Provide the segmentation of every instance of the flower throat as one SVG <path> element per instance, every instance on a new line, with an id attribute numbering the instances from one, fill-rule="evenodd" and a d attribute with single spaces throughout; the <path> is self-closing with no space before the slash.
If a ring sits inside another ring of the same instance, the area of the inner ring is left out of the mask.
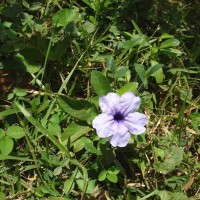
<path id="1" fill-rule="evenodd" d="M 114 120 L 119 121 L 123 120 L 124 117 L 123 114 L 122 114 L 119 112 L 117 112 L 114 116 Z"/>

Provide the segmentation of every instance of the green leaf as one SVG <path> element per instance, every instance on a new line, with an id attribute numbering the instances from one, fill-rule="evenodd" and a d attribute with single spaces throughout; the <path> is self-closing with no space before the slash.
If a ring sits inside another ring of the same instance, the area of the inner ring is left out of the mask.
<path id="1" fill-rule="evenodd" d="M 78 11 L 77 9 L 71 10 L 73 9 L 62 9 L 64 10 L 59 10 L 58 12 L 53 15 L 52 22 L 53 26 L 59 27 L 62 26 L 60 27 L 65 27 L 71 22 L 75 21 L 78 17 Z"/>
<path id="2" fill-rule="evenodd" d="M 142 35 L 143 34 L 141 30 L 134 20 L 131 20 L 132 23 L 135 29 L 137 30 L 138 34 Z"/>
<path id="3" fill-rule="evenodd" d="M 62 172 L 62 167 L 61 166 L 57 166 L 59 167 L 55 168 L 53 174 L 54 172 L 54 176 L 60 175 Z"/>
<path id="4" fill-rule="evenodd" d="M 163 174 L 166 174 L 170 172 L 176 168 L 177 165 L 178 167 L 181 163 L 183 158 L 184 151 L 182 147 L 171 147 L 168 152 L 167 150 L 165 154 L 166 160 L 165 158 L 164 162 L 158 162 L 158 161 L 154 163 L 155 170 Z"/>
<path id="5" fill-rule="evenodd" d="M 171 35 L 167 34 L 169 33 L 164 33 L 160 36 L 160 40 L 167 39 L 169 39 L 170 37 L 170 39 L 175 37 Z"/>
<path id="6" fill-rule="evenodd" d="M 25 136 L 25 133 L 22 127 L 13 125 L 14 126 L 11 126 L 7 129 L 6 134 L 8 136 L 14 139 L 19 139 Z"/>
<path id="7" fill-rule="evenodd" d="M 0 128 L 0 140 L 4 135 L 5 137 L 5 131 L 4 130 Z"/>
<path id="8" fill-rule="evenodd" d="M 48 124 L 48 131 L 52 133 L 50 134 L 57 136 L 61 136 L 61 128 L 60 127 L 57 123 L 51 122 Z"/>
<path id="9" fill-rule="evenodd" d="M 86 21 L 83 26 L 85 31 L 88 33 L 93 33 L 95 31 L 96 27 L 92 22 L 88 21 Z"/>
<path id="10" fill-rule="evenodd" d="M 39 63 L 37 63 L 31 60 L 29 60 L 19 53 L 15 56 L 15 57 L 17 61 L 23 64 L 24 68 L 24 70 L 30 73 L 35 73 L 39 71 L 41 67 L 41 64 Z"/>
<path id="11" fill-rule="evenodd" d="M 21 97 L 28 95 L 27 94 L 25 90 L 23 89 L 18 88 L 14 88 L 13 92 L 16 96 Z"/>
<path id="12" fill-rule="evenodd" d="M 197 71 L 191 70 L 183 68 L 173 68 L 168 71 L 172 73 L 172 74 L 176 74 L 177 72 L 181 72 L 193 74 L 197 74 L 199 72 Z"/>
<path id="13" fill-rule="evenodd" d="M 123 94 L 130 91 L 131 92 L 135 93 L 136 92 L 138 87 L 138 83 L 136 82 L 130 82 L 126 84 L 119 89 L 117 93 L 120 95 L 124 95 Z"/>
<path id="14" fill-rule="evenodd" d="M 64 131 L 64 134 L 63 132 L 61 139 L 63 143 L 64 141 L 64 144 L 67 144 L 67 141 L 70 137 L 71 146 L 73 146 L 73 142 L 74 142 L 80 138 L 80 137 L 89 132 L 92 128 L 88 126 L 79 124 L 73 122 L 73 123 L 68 126 Z"/>
<path id="15" fill-rule="evenodd" d="M 94 70 L 91 74 L 91 83 L 93 88 L 97 94 L 97 95 L 101 96 L 105 95 L 110 92 L 112 91 L 112 89 L 108 81 L 104 75 L 101 72 L 95 71 Z"/>
<path id="16" fill-rule="evenodd" d="M 19 112 L 19 110 L 13 109 L 7 109 L 7 110 L 0 112 L 0 118 L 1 118 L 11 115 L 15 114 Z"/>
<path id="17" fill-rule="evenodd" d="M 15 56 L 16 60 L 20 63 L 21 63 L 24 68 L 24 70 L 30 73 L 35 73 L 39 71 L 41 67 L 42 54 L 40 52 L 37 48 L 26 48 L 24 49 L 19 53 Z"/>
<path id="18" fill-rule="evenodd" d="M 104 181 L 105 180 L 107 175 L 107 171 L 106 170 L 102 170 L 104 171 L 101 171 L 98 177 L 99 182 L 100 181 Z"/>
<path id="19" fill-rule="evenodd" d="M 90 194 L 94 191 L 95 187 L 96 180 L 89 180 L 85 193 Z M 83 192 L 84 190 L 83 189 L 85 188 L 83 188 L 85 180 L 81 179 L 80 179 L 76 181 L 79 187 Z"/>
<path id="20" fill-rule="evenodd" d="M 141 47 L 139 48 L 144 47 L 149 45 L 149 43 L 146 36 L 144 35 L 136 34 L 138 35 L 133 35 L 130 40 L 127 40 L 122 44 L 123 45 L 118 47 L 123 48 L 129 50 L 136 46 L 137 46 Z"/>
<path id="21" fill-rule="evenodd" d="M 64 183 L 64 188 L 63 189 L 65 194 L 69 194 L 74 188 L 75 184 L 74 182 L 74 178 L 69 178 L 71 179 L 67 179 Z"/>
<path id="22" fill-rule="evenodd" d="M 155 76 L 156 72 L 160 70 L 158 69 L 160 69 L 165 65 L 161 64 L 156 64 L 152 66 L 146 71 L 146 77 L 153 76 Z"/>
<path id="23" fill-rule="evenodd" d="M 111 56 L 109 56 L 106 61 L 106 66 L 108 69 L 112 74 L 115 74 L 116 70 L 114 58 Z"/>
<path id="24" fill-rule="evenodd" d="M 116 175 L 121 171 L 117 169 L 117 168 L 113 166 L 111 167 L 107 170 L 108 174 L 114 174 Z"/>
<path id="25" fill-rule="evenodd" d="M 135 41 L 131 40 L 126 40 L 125 42 L 121 43 L 119 43 L 119 48 L 122 49 L 120 48 L 128 50 L 132 49 L 134 44 L 135 44 Z"/>
<path id="26" fill-rule="evenodd" d="M 144 66 L 140 64 L 135 63 L 135 68 L 136 72 L 141 80 L 145 86 L 147 85 L 146 76 L 145 77 L 146 72 Z"/>
<path id="27" fill-rule="evenodd" d="M 92 141 L 88 138 L 86 137 L 82 137 L 81 140 L 84 144 L 85 149 L 89 152 L 95 154 L 97 154 L 97 150 L 94 146 Z"/>
<path id="28" fill-rule="evenodd" d="M 193 112 L 191 115 L 192 126 L 195 131 L 199 134 L 200 134 L 200 113 L 198 112 Z"/>
<path id="29" fill-rule="evenodd" d="M 35 160 L 32 159 L 27 158 L 29 157 L 20 157 L 14 156 L 4 155 L 0 155 L 0 160 L 12 160 L 25 161 L 33 162 Z"/>
<path id="30" fill-rule="evenodd" d="M 65 194 L 67 195 L 74 189 L 75 185 L 75 179 L 77 175 L 78 171 L 78 167 L 77 167 L 76 168 L 73 172 L 71 176 L 71 178 L 67 179 L 64 184 L 64 188 L 63 189 Z M 87 184 L 85 181 L 83 185 L 84 189 L 86 189 L 87 185 Z M 78 161 L 73 160 L 76 162 Z M 79 166 L 81 164 L 77 165 Z"/>
<path id="31" fill-rule="evenodd" d="M 166 49 L 162 49 L 159 51 L 163 54 L 165 54 L 171 56 L 181 56 L 182 54 L 182 52 L 180 50 L 172 48 L 168 48 Z"/>
<path id="32" fill-rule="evenodd" d="M 46 198 L 44 199 L 46 200 L 74 200 L 71 198 L 67 197 L 61 198 L 63 197 L 51 197 L 47 199 Z M 41 199 L 39 200 L 45 200 L 43 199 Z"/>
<path id="33" fill-rule="evenodd" d="M 89 7 L 95 11 L 96 11 L 94 3 L 91 3 L 90 0 L 81 0 L 89 6 Z"/>
<path id="34" fill-rule="evenodd" d="M 6 200 L 6 197 L 4 193 L 2 192 L 0 192 L 0 199 L 2 200 Z"/>
<path id="35" fill-rule="evenodd" d="M 33 62 L 40 62 L 42 59 L 42 55 L 39 49 L 35 48 L 26 48 L 21 51 L 21 56 L 22 54 L 24 58 L 25 57 L 27 60 L 31 60 Z"/>
<path id="36" fill-rule="evenodd" d="M 188 200 L 187 196 L 183 193 L 179 192 L 174 192 L 176 193 L 169 192 L 165 190 L 161 190 L 161 191 L 156 190 L 155 189 L 154 194 L 159 196 L 161 200 Z"/>
<path id="37" fill-rule="evenodd" d="M 164 75 L 162 67 L 165 65 L 161 64 L 160 64 L 153 60 L 151 60 L 151 66 L 146 72 L 146 77 L 152 76 L 155 77 L 156 81 L 158 84 L 163 82 L 164 78 Z"/>
<path id="38" fill-rule="evenodd" d="M 13 94 L 15 93 L 9 93 L 7 97 L 7 101 L 8 99 L 9 101 L 13 99 L 15 95 Z"/>
<path id="39" fill-rule="evenodd" d="M 161 158 L 162 160 L 164 158 L 165 154 L 164 150 L 160 148 L 155 148 L 154 151 L 155 155 Z"/>
<path id="40" fill-rule="evenodd" d="M 36 11 L 42 8 L 43 6 L 43 4 L 39 2 L 35 2 L 31 4 L 28 10 L 31 11 Z"/>
<path id="41" fill-rule="evenodd" d="M 180 41 L 176 39 L 172 38 L 174 39 L 168 39 L 161 43 L 160 48 L 161 49 L 172 47 L 178 46 L 180 43 Z"/>
<path id="42" fill-rule="evenodd" d="M 0 140 L 0 149 L 3 155 L 8 155 L 12 152 L 14 144 L 13 140 L 9 137 L 7 136 L 3 136 Z"/>
<path id="43" fill-rule="evenodd" d="M 78 139 L 78 140 L 74 142 L 73 147 L 73 152 L 76 152 L 74 153 L 78 152 L 84 148 L 84 144 L 81 139 Z"/>
<path id="44" fill-rule="evenodd" d="M 115 183 L 117 183 L 118 179 L 117 175 L 115 174 L 107 174 L 107 179 L 112 182 Z"/>
<path id="45" fill-rule="evenodd" d="M 146 144 L 147 142 L 145 136 L 145 134 L 140 134 L 142 135 L 135 135 L 134 139 L 136 140 L 137 144 Z"/>
<path id="46" fill-rule="evenodd" d="M 119 67 L 116 72 L 115 74 L 115 78 L 120 78 L 124 76 L 125 76 L 129 69 L 127 68 L 129 67 Z"/>
<path id="47" fill-rule="evenodd" d="M 174 192 L 176 193 L 172 193 L 170 197 L 170 200 L 188 200 L 187 196 L 183 193 L 179 192 Z"/>
<path id="48" fill-rule="evenodd" d="M 171 200 L 170 197 L 170 192 L 164 191 L 166 190 L 161 191 L 157 191 L 159 190 L 155 191 L 155 194 L 159 196 L 161 200 Z"/>
<path id="49" fill-rule="evenodd" d="M 58 103 L 62 109 L 73 117 L 83 121 L 88 121 L 88 123 L 92 121 L 95 117 L 97 115 L 95 111 L 95 107 L 89 102 L 85 100 L 77 100 L 70 98 L 66 96 L 60 96 L 62 95 L 58 96 L 57 95 L 57 99 Z"/>

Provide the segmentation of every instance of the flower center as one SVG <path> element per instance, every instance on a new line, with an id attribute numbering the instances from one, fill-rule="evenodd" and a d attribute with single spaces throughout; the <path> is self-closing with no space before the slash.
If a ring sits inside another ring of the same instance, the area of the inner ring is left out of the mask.
<path id="1" fill-rule="evenodd" d="M 118 121 L 123 120 L 124 116 L 119 112 L 117 112 L 114 116 L 114 120 Z"/>

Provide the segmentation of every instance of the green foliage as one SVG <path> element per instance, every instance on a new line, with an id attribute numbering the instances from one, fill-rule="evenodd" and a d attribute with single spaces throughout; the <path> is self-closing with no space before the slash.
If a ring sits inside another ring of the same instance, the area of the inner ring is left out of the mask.
<path id="1" fill-rule="evenodd" d="M 97 71 L 93 71 L 91 75 L 91 83 L 96 93 L 100 96 L 106 95 L 108 93 L 112 91 L 112 89 L 107 79 L 104 77 L 102 73 Z"/>
<path id="2" fill-rule="evenodd" d="M 59 96 L 57 99 L 58 103 L 64 111 L 71 115 L 71 116 L 84 121 L 91 122 L 91 121 L 96 115 L 94 106 L 89 102 L 84 100 L 78 100 L 69 98 L 65 96 Z"/>
<path id="3" fill-rule="evenodd" d="M 154 164 L 155 170 L 164 174 L 166 174 L 175 169 L 175 167 L 180 165 L 182 161 L 183 157 L 183 154 L 184 152 L 182 147 L 170 147 L 172 148 L 168 151 L 163 153 L 165 154 L 167 154 L 163 156 L 162 153 L 159 155 L 162 159 L 162 157 L 166 157 L 167 158 L 163 161 L 165 162 L 155 162 Z"/>
<path id="4" fill-rule="evenodd" d="M 53 26 L 58 27 L 65 27 L 71 22 L 72 22 L 76 20 L 78 16 L 78 12 L 77 9 L 72 10 L 68 9 L 63 9 L 54 14 L 52 18 L 52 22 Z"/>
<path id="5" fill-rule="evenodd" d="M 45 1 L 13 0 L 11 1 L 2 1 L 0 5 L 0 95 L 1 99 L 0 110 L 0 199 L 46 199 L 50 200 L 93 199 L 132 200 L 137 199 L 143 200 L 148 199 L 174 200 L 199 199 L 199 188 L 200 182 L 199 171 L 200 167 L 199 158 L 200 151 L 199 138 L 200 131 L 199 96 L 200 53 L 199 27 L 198 20 L 200 11 L 198 1 L 189 2 L 185 0 L 177 1 L 140 0 L 136 1 L 128 0 L 91 0 L 65 1 L 51 0 Z M 113 148 L 107 139 L 98 137 L 92 126 L 92 121 L 100 112 L 98 98 L 110 92 L 115 92 L 121 95 L 130 91 L 141 97 L 141 109 L 149 118 L 147 130 L 143 135 L 132 136 L 128 145 L 123 148 Z"/>
<path id="6" fill-rule="evenodd" d="M 8 136 L 3 136 L 2 138 L 1 136 L 0 143 L 0 148 L 2 155 L 7 155 L 11 153 L 12 151 L 14 146 L 14 142 L 13 142 L 12 138 L 11 138 Z"/>
<path id="7" fill-rule="evenodd" d="M 25 134 L 24 130 L 22 130 L 24 129 L 18 126 L 12 126 L 8 128 L 6 132 L 6 135 L 14 139 L 18 139 L 22 138 Z"/>

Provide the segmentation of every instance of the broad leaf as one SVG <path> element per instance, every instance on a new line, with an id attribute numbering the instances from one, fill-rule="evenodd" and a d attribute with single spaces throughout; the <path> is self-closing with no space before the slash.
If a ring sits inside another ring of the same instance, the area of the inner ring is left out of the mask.
<path id="1" fill-rule="evenodd" d="M 14 139 L 19 139 L 25 136 L 25 133 L 22 127 L 13 125 L 14 126 L 9 127 L 6 132 L 6 135 Z"/>
<path id="2" fill-rule="evenodd" d="M 81 151 L 84 147 L 84 144 L 81 139 L 78 139 L 78 140 L 74 142 L 73 147 L 73 152 L 77 153 L 77 152 Z"/>
<path id="3" fill-rule="evenodd" d="M 107 175 L 107 171 L 105 170 L 101 171 L 101 172 L 98 177 L 99 182 L 100 181 L 104 181 L 105 180 Z"/>
<path id="4" fill-rule="evenodd" d="M 106 66 L 111 73 L 114 74 L 116 72 L 116 68 L 114 58 L 111 56 L 109 56 L 106 61 Z"/>
<path id="5" fill-rule="evenodd" d="M 4 135 L 5 137 L 5 131 L 4 130 L 0 128 L 0 140 Z"/>
<path id="6" fill-rule="evenodd" d="M 63 190 L 65 194 L 69 194 L 74 188 L 75 184 L 74 182 L 74 178 L 70 178 L 68 179 L 64 182 L 64 186 Z"/>
<path id="7" fill-rule="evenodd" d="M 13 92 L 16 96 L 21 97 L 26 96 L 27 95 L 26 90 L 19 88 L 14 88 Z"/>
<path id="8" fill-rule="evenodd" d="M 97 150 L 94 146 L 92 141 L 88 138 L 86 137 L 82 137 L 81 140 L 84 144 L 85 149 L 89 152 L 95 154 L 97 154 Z"/>
<path id="9" fill-rule="evenodd" d="M 93 71 L 91 74 L 91 83 L 93 88 L 97 94 L 98 95 L 100 96 L 105 95 L 110 92 L 112 91 L 112 89 L 108 81 L 104 75 L 100 72 L 96 71 Z"/>
<path id="10" fill-rule="evenodd" d="M 94 106 L 89 102 L 85 100 L 78 100 L 70 98 L 66 96 L 58 96 L 57 99 L 58 103 L 63 110 L 73 117 L 83 121 L 87 121 L 88 123 L 92 123 L 91 122 L 97 114 L 96 114 Z"/>
<path id="11" fill-rule="evenodd" d="M 135 93 L 138 87 L 138 83 L 136 82 L 130 82 L 128 83 L 123 86 L 118 90 L 118 94 L 121 95 L 125 93 L 130 91 L 131 92 Z"/>
<path id="12" fill-rule="evenodd" d="M 107 174 L 107 179 L 113 183 L 117 183 L 118 179 L 117 175 L 115 174 Z"/>
<path id="13" fill-rule="evenodd" d="M 89 181 L 85 192 L 84 189 L 84 184 L 85 180 L 81 179 L 80 179 L 76 181 L 80 189 L 86 193 L 91 194 L 95 189 L 96 184 L 95 186 L 95 184 L 96 180 L 89 180 Z"/>
<path id="14" fill-rule="evenodd" d="M 14 144 L 13 140 L 9 137 L 7 136 L 3 136 L 0 140 L 0 149 L 2 154 L 4 155 L 8 155 L 12 152 Z"/>
<path id="15" fill-rule="evenodd" d="M 25 70 L 26 71 L 30 73 L 35 73 L 39 71 L 41 67 L 41 66 L 40 64 L 35 62 L 31 60 L 29 60 L 19 53 L 16 55 L 16 60 L 21 63 L 22 63 Z"/>
<path id="16" fill-rule="evenodd" d="M 135 68 L 136 72 L 146 88 L 147 84 L 147 82 L 145 74 L 146 74 L 146 72 L 144 66 L 140 64 L 135 63 Z"/>
<path id="17" fill-rule="evenodd" d="M 161 43 L 160 48 L 161 49 L 172 47 L 178 46 L 180 43 L 180 41 L 176 39 L 172 38 L 174 39 L 168 39 Z"/>
<path id="18" fill-rule="evenodd" d="M 161 70 L 164 65 L 162 64 L 156 64 L 152 66 L 146 71 L 146 77 L 153 76 L 155 76 L 156 72 L 160 70 L 160 68 Z"/>
<path id="19" fill-rule="evenodd" d="M 88 126 L 75 123 L 70 124 L 66 129 L 65 129 L 63 134 L 61 138 L 62 141 L 66 144 L 68 139 L 70 138 L 71 146 L 73 145 L 73 141 L 74 142 L 80 138 L 82 136 L 87 133 L 91 130 L 91 127 Z"/>
<path id="20" fill-rule="evenodd" d="M 124 76 L 125 76 L 129 69 L 127 68 L 129 67 L 119 67 L 116 72 L 115 74 L 115 78 L 120 78 Z"/>
<path id="21" fill-rule="evenodd" d="M 61 135 L 61 128 L 60 127 L 57 123 L 51 122 L 48 124 L 48 131 L 51 132 L 52 135 L 59 136 Z"/>
<path id="22" fill-rule="evenodd" d="M 178 166 L 180 165 L 183 158 L 184 151 L 182 147 L 172 147 L 168 150 L 170 151 L 167 151 L 165 155 L 166 159 L 165 158 L 164 162 L 155 162 L 154 164 L 155 170 L 163 174 L 166 174 L 170 172 L 176 168 L 176 166 Z"/>
<path id="23" fill-rule="evenodd" d="M 56 13 L 53 15 L 52 22 L 53 26 L 60 27 L 60 26 L 64 27 L 68 25 L 71 22 L 76 20 L 78 16 L 78 11 L 77 9 L 71 10 L 73 9 L 63 9 L 61 10 L 60 10 Z"/>
<path id="24" fill-rule="evenodd" d="M 166 49 L 162 49 L 159 51 L 163 54 L 165 54 L 171 56 L 181 56 L 182 54 L 182 52 L 180 50 L 172 48 L 168 48 Z"/>

